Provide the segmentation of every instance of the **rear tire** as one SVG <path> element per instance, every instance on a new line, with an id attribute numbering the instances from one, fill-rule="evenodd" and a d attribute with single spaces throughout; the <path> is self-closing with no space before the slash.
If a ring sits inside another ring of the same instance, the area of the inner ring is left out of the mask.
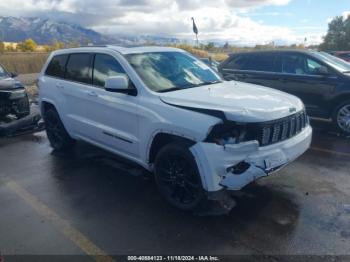
<path id="1" fill-rule="evenodd" d="M 58 151 L 63 151 L 69 149 L 74 146 L 75 142 L 69 135 L 64 126 L 57 112 L 54 108 L 50 108 L 45 111 L 44 118 L 46 129 L 47 136 L 49 140 L 50 144 L 52 148 Z"/>
<path id="2" fill-rule="evenodd" d="M 340 104 L 335 110 L 333 114 L 333 122 L 338 131 L 344 134 L 345 135 L 350 135 L 350 100 L 349 100 Z"/>
<path id="3" fill-rule="evenodd" d="M 189 149 L 190 144 L 183 142 L 173 142 L 161 148 L 156 157 L 154 168 L 155 179 L 159 190 L 168 202 L 177 208 L 187 211 L 194 210 L 202 204 L 206 198 L 205 190 L 203 189 L 201 180 L 197 165 L 193 156 Z"/>

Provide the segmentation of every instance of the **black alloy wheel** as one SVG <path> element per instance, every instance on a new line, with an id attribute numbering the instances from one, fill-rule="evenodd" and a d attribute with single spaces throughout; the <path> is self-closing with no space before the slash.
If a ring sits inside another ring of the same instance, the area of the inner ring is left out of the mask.
<path id="1" fill-rule="evenodd" d="M 183 210 L 192 210 L 199 206 L 205 196 L 198 170 L 197 165 L 191 152 L 190 152 L 186 143 L 171 143 L 162 148 L 157 155 L 155 162 L 155 178 L 159 189 L 168 202 L 169 202 L 176 207 Z"/>
<path id="2" fill-rule="evenodd" d="M 52 108 L 46 110 L 44 118 L 46 127 L 46 133 L 51 145 L 54 149 L 59 151 L 64 150 L 71 148 L 74 144 L 75 141 L 70 137 L 65 128 L 59 117 L 59 116 L 56 110 Z"/>

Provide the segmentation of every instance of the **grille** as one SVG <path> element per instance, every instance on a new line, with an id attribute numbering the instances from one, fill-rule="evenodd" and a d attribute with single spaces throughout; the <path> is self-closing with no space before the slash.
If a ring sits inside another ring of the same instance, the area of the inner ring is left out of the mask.
<path id="1" fill-rule="evenodd" d="M 248 137 L 253 140 L 257 140 L 261 146 L 266 146 L 274 144 L 285 140 L 295 136 L 301 132 L 308 124 L 308 118 L 305 111 L 300 112 L 282 119 L 272 121 L 259 124 L 252 124 L 253 126 L 249 128 Z"/>
<path id="2" fill-rule="evenodd" d="M 0 115 L 6 115 L 10 113 L 11 112 L 11 108 L 12 102 L 8 101 L 0 101 Z"/>
<path id="3" fill-rule="evenodd" d="M 29 102 L 27 97 L 25 97 L 17 100 L 13 103 L 13 107 L 14 111 L 18 114 L 25 114 L 29 113 Z"/>
<path id="4" fill-rule="evenodd" d="M 25 98 L 22 98 L 14 100 L 8 100 L 0 101 L 0 115 L 4 116 L 8 114 L 15 113 L 13 114 L 24 115 L 29 114 L 29 102 L 27 97 L 23 97 Z"/>

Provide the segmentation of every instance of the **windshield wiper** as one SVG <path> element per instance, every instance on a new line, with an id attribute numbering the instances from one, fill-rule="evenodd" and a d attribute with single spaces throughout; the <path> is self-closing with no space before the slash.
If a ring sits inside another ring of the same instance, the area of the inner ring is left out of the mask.
<path id="1" fill-rule="evenodd" d="M 157 91 L 158 93 L 162 93 L 167 92 L 181 90 L 186 88 L 182 87 L 173 87 L 171 88 L 165 89 Z"/>
<path id="2" fill-rule="evenodd" d="M 223 81 L 217 80 L 215 81 L 204 82 L 196 86 L 210 85 L 220 83 Z"/>
<path id="3" fill-rule="evenodd" d="M 198 84 L 191 84 L 179 87 L 173 87 L 168 89 L 160 90 L 157 92 L 162 93 L 167 92 L 180 90 L 196 87 L 207 85 L 216 84 L 216 83 L 220 83 L 223 81 L 218 80 L 216 81 L 205 82 Z"/>

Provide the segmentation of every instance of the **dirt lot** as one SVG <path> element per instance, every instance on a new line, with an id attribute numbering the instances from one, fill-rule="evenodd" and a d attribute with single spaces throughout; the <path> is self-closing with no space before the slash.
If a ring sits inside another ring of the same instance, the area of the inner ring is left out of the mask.
<path id="1" fill-rule="evenodd" d="M 0 223 L 0 250 L 3 255 L 20 254 L 40 254 L 87 255 L 98 261 L 96 254 L 105 255 L 153 255 L 166 254 L 247 255 L 254 254 L 258 257 L 246 257 L 247 261 L 286 261 L 287 257 L 279 255 L 298 255 L 293 261 L 301 261 L 305 259 L 299 255 L 317 255 L 318 261 L 348 261 L 349 257 L 324 257 L 328 255 L 350 255 L 350 140 L 326 133 L 324 124 L 320 124 L 321 129 L 316 130 L 312 147 L 306 154 L 277 174 L 261 180 L 245 189 L 243 194 L 237 198 L 238 204 L 228 215 L 212 217 L 204 217 L 178 211 L 167 204 L 160 196 L 156 189 L 152 178 L 144 174 L 143 170 L 136 166 L 87 144 L 79 143 L 73 152 L 59 155 L 50 148 L 44 131 L 38 134 L 0 140 L 0 204 L 1 208 Z"/>

